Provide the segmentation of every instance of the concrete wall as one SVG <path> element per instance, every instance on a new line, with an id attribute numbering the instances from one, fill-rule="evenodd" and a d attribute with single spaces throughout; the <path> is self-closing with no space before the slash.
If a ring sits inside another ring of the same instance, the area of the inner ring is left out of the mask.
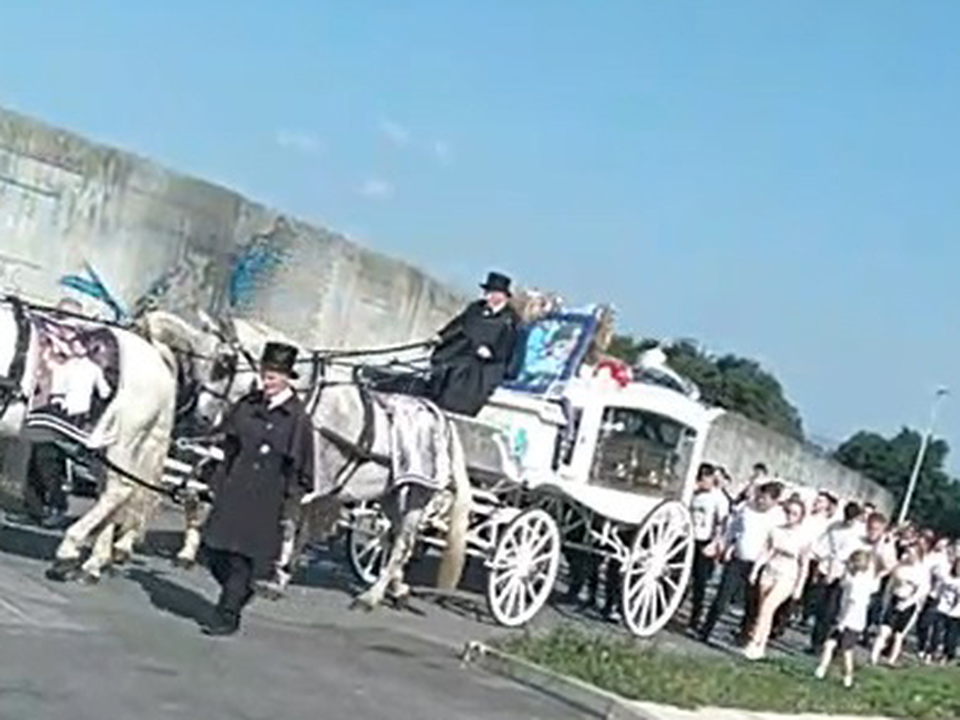
<path id="1" fill-rule="evenodd" d="M 765 462 L 771 474 L 805 487 L 829 489 L 842 499 L 873 503 L 887 514 L 893 510 L 893 498 L 888 492 L 864 476 L 836 462 L 816 447 L 793 440 L 735 413 L 724 413 L 716 419 L 708 435 L 704 456 L 705 461 L 725 466 L 735 480 L 744 481 L 749 477 L 753 465 L 758 462 Z"/>
<path id="2" fill-rule="evenodd" d="M 0 109 L 0 285 L 52 300 L 62 293 L 56 283 L 62 274 L 80 271 L 84 261 L 90 261 L 120 299 L 129 304 L 148 294 L 168 308 L 188 312 L 198 307 L 213 312 L 225 311 L 262 320 L 309 346 L 361 346 L 397 342 L 430 334 L 462 304 L 462 296 L 407 264 L 360 247 L 334 233 L 295 221 L 220 187 L 173 173 L 150 162 Z"/>
<path id="3" fill-rule="evenodd" d="M 65 291 L 57 285 L 61 275 L 79 272 L 88 260 L 119 299 L 129 306 L 148 295 L 162 306 L 188 315 L 198 308 L 262 320 L 308 347 L 369 347 L 429 336 L 462 305 L 464 297 L 411 266 L 357 246 L 337 234 L 284 217 L 229 190 L 168 171 L 147 160 L 100 145 L 11 112 L 0 110 L 0 288 L 52 303 Z M 11 448 L 0 448 L 0 457 L 15 457 Z"/>

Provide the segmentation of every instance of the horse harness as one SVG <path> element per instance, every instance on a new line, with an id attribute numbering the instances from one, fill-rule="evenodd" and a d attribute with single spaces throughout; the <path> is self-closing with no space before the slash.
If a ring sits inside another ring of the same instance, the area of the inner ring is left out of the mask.
<path id="1" fill-rule="evenodd" d="M 374 399 L 370 390 L 362 383 L 357 380 L 357 372 L 352 382 L 326 382 L 321 380 L 314 385 L 315 389 L 308 403 L 307 413 L 311 415 L 318 405 L 323 389 L 337 385 L 352 385 L 356 387 L 360 398 L 363 411 L 363 423 L 357 440 L 353 441 L 327 427 L 317 427 L 318 434 L 337 448 L 346 458 L 345 464 L 338 470 L 334 480 L 333 496 L 339 495 L 361 467 L 371 462 L 389 467 L 390 457 L 372 452 L 375 438 L 375 424 Z"/>

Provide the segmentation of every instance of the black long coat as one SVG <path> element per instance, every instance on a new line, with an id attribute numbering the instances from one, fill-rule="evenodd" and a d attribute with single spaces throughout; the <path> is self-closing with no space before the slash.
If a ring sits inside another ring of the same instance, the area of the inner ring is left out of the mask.
<path id="1" fill-rule="evenodd" d="M 313 425 L 296 395 L 276 407 L 269 409 L 262 393 L 256 391 L 244 397 L 231 409 L 218 431 L 225 435 L 224 446 L 225 459 L 213 477 L 214 505 L 204 532 L 204 544 L 211 549 L 234 552 L 252 559 L 258 577 L 267 576 L 279 554 L 282 537 L 282 521 L 295 512 L 303 495 L 313 489 Z"/>
<path id="2" fill-rule="evenodd" d="M 519 319 L 515 311 L 508 306 L 495 313 L 491 311 L 482 299 L 471 304 L 440 331 L 441 342 L 431 357 L 434 368 L 432 394 L 439 406 L 450 411 L 474 417 L 504 379 L 515 349 Z M 477 353 L 481 346 L 487 346 L 492 354 L 491 359 L 483 359 Z"/>

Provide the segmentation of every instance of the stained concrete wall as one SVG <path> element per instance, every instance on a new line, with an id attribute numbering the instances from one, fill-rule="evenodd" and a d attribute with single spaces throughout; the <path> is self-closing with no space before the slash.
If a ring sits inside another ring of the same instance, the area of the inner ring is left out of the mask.
<path id="1" fill-rule="evenodd" d="M 723 413 L 714 422 L 709 432 L 704 453 L 704 461 L 723 465 L 735 480 L 744 481 L 750 476 L 752 466 L 759 461 L 765 463 L 771 474 L 798 485 L 819 489 L 828 489 L 843 500 L 874 503 L 878 508 L 888 513 L 893 510 L 893 499 L 891 494 L 864 476 L 842 465 L 817 448 L 777 433 L 736 413 Z"/>
<path id="2" fill-rule="evenodd" d="M 262 320 L 308 347 L 368 347 L 428 337 L 462 305 L 464 299 L 455 291 L 409 265 L 358 246 L 335 233 L 290 219 L 224 188 L 171 172 L 145 159 L 98 144 L 0 108 L 0 291 L 12 291 L 50 303 L 65 292 L 57 283 L 64 274 L 80 272 L 88 261 L 127 307 L 148 296 L 163 307 L 188 315 L 198 309 Z M 20 454 L 11 447 L 0 447 L 1 457 L 19 465 Z M 101 307 L 88 301 L 88 310 Z"/>
<path id="3" fill-rule="evenodd" d="M 186 312 L 199 308 L 260 319 L 309 346 L 361 346 L 397 342 L 429 335 L 464 302 L 458 293 L 407 264 L 357 246 L 338 234 L 289 219 L 226 189 L 168 171 L 148 161 L 0 109 L 0 284 L 52 301 L 62 292 L 56 285 L 61 275 L 78 271 L 89 260 L 120 299 L 129 305 L 148 294 L 170 309 Z"/>

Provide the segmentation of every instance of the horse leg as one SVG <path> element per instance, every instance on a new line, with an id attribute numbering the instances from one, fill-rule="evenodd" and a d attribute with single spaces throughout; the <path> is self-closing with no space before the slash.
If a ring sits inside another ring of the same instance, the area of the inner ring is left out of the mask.
<path id="1" fill-rule="evenodd" d="M 141 488 L 131 486 L 124 479 L 120 481 L 129 491 L 126 495 L 126 499 L 119 503 L 100 529 L 95 538 L 88 558 L 81 568 L 81 580 L 91 584 L 98 582 L 103 570 L 115 564 L 122 564 L 132 558 L 134 545 L 141 534 L 143 519 L 142 515 L 151 504 L 154 498 Z"/>
<path id="2" fill-rule="evenodd" d="M 47 572 L 47 577 L 52 580 L 65 581 L 76 577 L 80 569 L 81 549 L 94 532 L 108 524 L 112 525 L 114 515 L 129 500 L 133 493 L 133 487 L 115 478 L 111 474 L 108 478 L 105 489 L 93 507 L 83 516 L 68 528 L 56 551 L 54 564 Z M 88 570 L 85 564 L 84 571 Z"/>
<path id="3" fill-rule="evenodd" d="M 395 572 L 389 580 L 388 593 L 392 600 L 399 605 L 404 605 L 411 594 L 411 586 L 404 581 L 406 568 L 415 551 L 418 531 L 433 518 L 442 516 L 450 504 L 450 497 L 448 493 L 435 493 L 431 496 L 425 488 L 418 486 L 412 486 L 412 504 L 417 508 L 422 508 L 417 524 L 413 531 L 413 535 L 403 549 L 404 553 Z"/>
<path id="4" fill-rule="evenodd" d="M 97 534 L 88 558 L 81 568 L 80 581 L 86 584 L 95 584 L 99 581 L 102 571 L 113 562 L 113 551 L 116 523 L 108 521 Z"/>
<path id="5" fill-rule="evenodd" d="M 423 512 L 422 510 L 413 510 L 404 515 L 394 541 L 386 564 L 376 582 L 366 591 L 357 597 L 354 604 L 368 610 L 372 610 L 381 604 L 389 586 L 396 585 L 398 576 L 402 581 L 403 565 L 411 554 L 415 537 Z"/>
<path id="6" fill-rule="evenodd" d="M 278 600 L 282 598 L 293 575 L 292 566 L 298 555 L 302 545 L 297 539 L 305 534 L 293 521 L 283 522 L 283 535 L 280 552 L 274 568 L 274 577 L 268 581 L 257 583 L 257 590 L 260 595 L 271 600 Z"/>
<path id="7" fill-rule="evenodd" d="M 410 588 L 403 583 L 403 572 L 415 546 L 416 538 L 425 510 L 427 497 L 421 492 L 407 493 L 408 487 L 399 491 L 408 497 L 399 498 L 393 493 L 388 499 L 389 504 L 396 502 L 400 517 L 399 522 L 392 523 L 396 530 L 388 558 L 376 582 L 366 591 L 356 598 L 355 605 L 371 610 L 381 604 L 389 587 L 399 592 L 394 597 L 402 601 Z M 414 500 L 409 505 L 406 500 Z"/>
<path id="8" fill-rule="evenodd" d="M 133 555 L 138 533 L 136 528 L 127 528 L 121 525 L 119 529 L 119 538 L 113 546 L 113 564 L 117 565 L 121 565 L 125 564 L 131 560 Z"/>
<path id="9" fill-rule="evenodd" d="M 202 541 L 201 530 L 207 515 L 197 493 L 190 493 L 186 496 L 183 508 L 185 519 L 184 541 L 174 561 L 177 566 L 186 569 L 190 569 L 195 566 L 198 552 Z"/>

